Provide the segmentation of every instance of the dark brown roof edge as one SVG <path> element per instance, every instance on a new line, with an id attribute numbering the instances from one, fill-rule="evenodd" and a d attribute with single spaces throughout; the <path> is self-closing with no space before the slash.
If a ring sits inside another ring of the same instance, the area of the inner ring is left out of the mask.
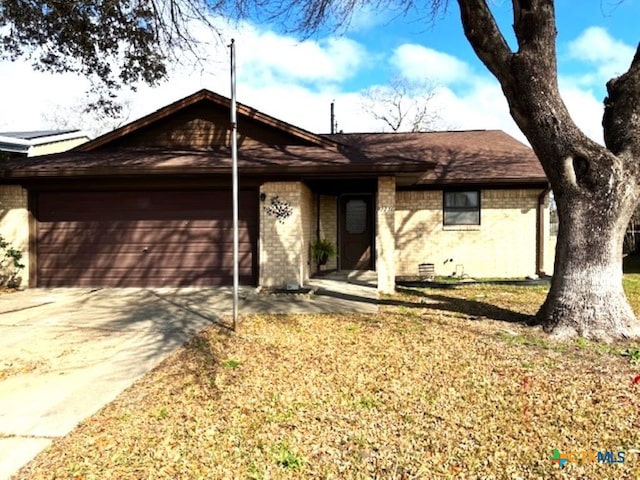
<path id="1" fill-rule="evenodd" d="M 432 179 L 424 181 L 424 185 L 435 185 L 455 183 L 456 184 L 467 184 L 471 185 L 475 184 L 496 183 L 507 183 L 512 184 L 523 183 L 548 183 L 548 179 L 545 177 L 532 177 L 503 177 L 485 178 L 479 181 L 475 178 L 458 178 L 439 180 L 441 179 L 430 180 Z"/>
<path id="2" fill-rule="evenodd" d="M 225 107 L 230 107 L 230 99 L 206 89 L 202 90 L 174 102 L 130 123 L 98 137 L 71 150 L 72 151 L 87 152 L 103 146 L 115 140 L 123 137 L 151 124 L 169 116 L 180 110 L 204 100 L 208 100 Z M 335 146 L 339 142 L 316 134 L 261 112 L 258 110 L 237 102 L 237 113 L 251 118 L 257 121 L 279 129 L 320 146 Z"/>
<path id="3" fill-rule="evenodd" d="M 440 190 L 447 187 L 476 188 L 481 189 L 487 186 L 505 188 L 516 188 L 527 185 L 533 188 L 545 188 L 549 186 L 549 182 L 546 178 L 538 177 L 502 177 L 498 178 L 486 179 L 480 181 L 476 180 L 456 179 L 432 181 L 427 182 L 423 181 L 407 186 L 403 186 L 402 189 L 407 190 Z"/>
<path id="4" fill-rule="evenodd" d="M 24 169 L 6 170 L 2 171 L 4 179 L 15 179 L 45 177 L 96 176 L 132 175 L 152 175 L 156 176 L 169 175 L 231 174 L 231 166 L 205 167 L 171 167 L 159 168 L 155 167 L 140 168 L 105 166 L 101 167 L 81 168 L 75 167 L 51 169 Z M 419 165 L 414 164 L 404 165 L 393 164 L 381 165 L 326 165 L 319 169 L 317 165 L 311 166 L 295 166 L 291 167 L 269 165 L 257 167 L 240 167 L 239 174 L 271 176 L 294 175 L 317 176 L 323 176 L 328 174 L 341 176 L 352 175 L 368 175 L 375 176 L 379 174 L 423 173 L 427 170 L 434 167 L 433 163 L 425 162 Z"/>

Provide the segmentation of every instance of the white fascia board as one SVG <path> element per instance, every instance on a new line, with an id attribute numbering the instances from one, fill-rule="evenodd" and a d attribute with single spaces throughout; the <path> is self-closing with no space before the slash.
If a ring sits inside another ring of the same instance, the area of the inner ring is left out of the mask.
<path id="1" fill-rule="evenodd" d="M 34 146 L 42 145 L 43 144 L 52 143 L 69 140 L 80 138 L 87 138 L 89 141 L 89 136 L 82 131 L 77 131 L 64 134 L 54 135 L 43 137 L 37 138 L 32 140 L 27 144 Z"/>
<path id="2" fill-rule="evenodd" d="M 32 142 L 23 139 L 13 138 L 15 137 L 1 136 L 0 134 L 0 144 L 4 146 L 12 146 L 16 148 L 21 147 L 19 146 L 26 147 L 25 152 L 28 147 L 32 145 Z"/>

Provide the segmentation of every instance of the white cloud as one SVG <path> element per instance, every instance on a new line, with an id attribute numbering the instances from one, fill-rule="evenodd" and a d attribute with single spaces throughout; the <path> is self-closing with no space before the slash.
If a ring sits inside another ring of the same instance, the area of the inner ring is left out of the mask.
<path id="1" fill-rule="evenodd" d="M 290 84 L 291 85 L 276 85 L 266 88 L 254 89 L 249 86 L 242 86 L 238 93 L 239 100 L 264 112 L 295 125 L 316 133 L 328 133 L 330 129 L 330 103 L 335 100 L 335 109 L 338 131 L 351 132 L 377 131 L 375 120 L 362 111 L 360 103 L 361 99 L 358 93 L 346 92 L 330 89 L 322 91 L 313 91 L 307 88 Z"/>
<path id="2" fill-rule="evenodd" d="M 427 79 L 435 83 L 449 84 L 461 82 L 470 82 L 473 78 L 472 71 L 468 64 L 454 56 L 421 45 L 413 44 L 404 44 L 395 49 L 390 62 L 400 71 L 401 75 L 411 80 L 423 80 Z"/>
<path id="3" fill-rule="evenodd" d="M 252 29 L 245 32 L 237 47 L 238 68 L 244 79 L 256 84 L 267 83 L 277 80 L 312 82 L 340 82 L 354 76 L 366 58 L 366 51 L 360 44 L 347 38 L 329 38 L 318 41 L 307 40 L 300 42 L 290 37 L 282 36 L 270 31 L 262 32 Z"/>
<path id="4" fill-rule="evenodd" d="M 0 75 L 3 87 L 0 91 L 0 129 L 5 130 L 37 129 L 45 127 L 39 116 L 42 110 L 61 103 L 76 102 L 86 90 L 88 83 L 81 77 L 74 74 L 64 74 L 54 75 L 47 73 L 34 71 L 32 67 L 28 62 L 19 60 L 14 62 L 0 62 Z"/>
<path id="5" fill-rule="evenodd" d="M 130 121 L 203 88 L 207 88 L 226 96 L 230 94 L 228 42 L 235 37 L 236 43 L 239 101 L 303 126 L 307 117 L 312 118 L 314 113 L 309 113 L 310 106 L 326 102 L 326 111 L 334 94 L 329 94 L 324 98 L 323 92 L 355 75 L 365 59 L 366 50 L 356 42 L 347 38 L 332 37 L 315 41 L 307 40 L 300 42 L 290 37 L 259 29 L 245 23 L 232 27 L 220 21 L 218 35 L 211 36 L 210 32 L 196 32 L 203 43 L 199 47 L 200 53 L 207 51 L 207 61 L 194 65 L 187 60 L 171 67 L 168 80 L 155 87 L 139 85 L 136 93 L 124 88 L 118 98 L 131 104 Z M 89 88 L 89 81 L 77 76 L 34 72 L 30 64 L 20 62 L 0 62 L 0 74 L 4 87 L 0 92 L 0 128 L 4 130 L 51 128 L 57 127 L 43 118 L 43 111 L 81 104 L 84 92 Z M 76 125 L 80 127 L 88 119 L 77 117 Z M 319 121 L 306 123 L 320 126 Z"/>
<path id="6" fill-rule="evenodd" d="M 387 9 L 382 10 L 368 3 L 366 4 L 357 6 L 353 9 L 350 20 L 345 27 L 348 32 L 361 32 L 368 31 L 376 27 L 387 23 L 394 14 L 389 12 Z"/>
<path id="7" fill-rule="evenodd" d="M 589 64 L 589 72 L 575 78 L 577 82 L 585 85 L 600 84 L 623 73 L 628 69 L 635 52 L 634 47 L 614 38 L 603 27 L 590 27 L 585 30 L 574 40 L 569 45 L 569 57 Z"/>
<path id="8" fill-rule="evenodd" d="M 445 123 L 455 130 L 465 130 L 482 129 L 491 130 L 495 129 L 502 130 L 522 142 L 528 142 L 511 117 L 506 99 L 497 82 L 489 79 L 479 80 L 474 84 L 463 94 L 459 94 L 447 87 L 442 87 L 437 90 L 437 94 L 434 100 L 434 105 L 438 108 Z"/>
<path id="9" fill-rule="evenodd" d="M 215 57 L 219 64 L 221 59 L 228 68 L 228 46 L 232 38 L 236 38 L 236 56 L 239 79 L 256 85 L 290 81 L 312 83 L 341 82 L 357 74 L 366 61 L 368 54 L 365 47 L 352 39 L 334 36 L 315 40 L 310 39 L 302 40 L 251 24 L 247 22 L 230 23 L 221 18 L 215 18 L 211 20 L 217 31 L 213 36 L 211 31 L 199 25 L 194 25 L 194 35 L 203 43 L 198 50 L 198 54 L 207 58 Z M 210 66 L 206 69 L 212 72 L 217 69 Z"/>

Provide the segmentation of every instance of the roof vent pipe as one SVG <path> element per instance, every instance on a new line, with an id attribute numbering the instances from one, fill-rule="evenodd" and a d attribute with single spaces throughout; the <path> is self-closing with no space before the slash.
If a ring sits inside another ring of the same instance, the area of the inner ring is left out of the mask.
<path id="1" fill-rule="evenodd" d="M 330 108 L 330 120 L 331 124 L 330 131 L 331 134 L 335 134 L 336 132 L 335 111 L 335 101 L 334 99 L 331 103 Z"/>

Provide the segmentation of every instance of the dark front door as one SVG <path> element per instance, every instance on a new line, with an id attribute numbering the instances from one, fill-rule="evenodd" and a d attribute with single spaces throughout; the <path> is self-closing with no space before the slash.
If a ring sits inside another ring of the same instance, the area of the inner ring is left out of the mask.
<path id="1" fill-rule="evenodd" d="M 340 249 L 340 268 L 347 270 L 368 270 L 373 269 L 373 233 L 372 196 L 367 195 L 342 196 L 340 204 L 340 232 L 341 236 Z"/>

